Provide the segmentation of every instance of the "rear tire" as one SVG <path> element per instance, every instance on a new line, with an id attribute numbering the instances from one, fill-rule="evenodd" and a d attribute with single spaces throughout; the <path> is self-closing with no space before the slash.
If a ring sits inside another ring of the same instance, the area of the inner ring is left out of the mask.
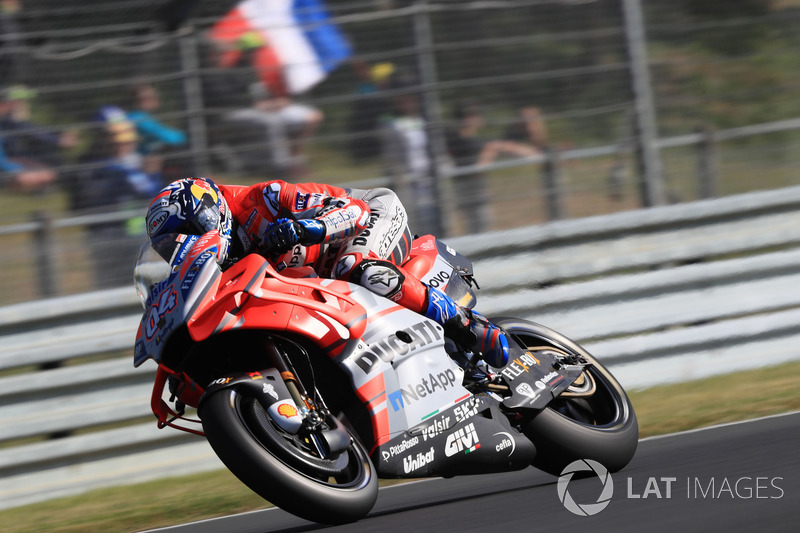
<path id="1" fill-rule="evenodd" d="M 269 416 L 257 400 L 235 389 L 225 389 L 211 395 L 202 402 L 199 413 L 207 439 L 216 453 L 231 472 L 256 493 L 277 506 L 304 519 L 326 524 L 339 524 L 355 521 L 367 515 L 374 505 L 378 494 L 377 475 L 366 451 L 357 439 L 351 437 L 350 447 L 334 459 L 324 459 L 304 451 L 301 443 L 269 422 Z"/>
<path id="2" fill-rule="evenodd" d="M 638 445 L 638 422 L 629 398 L 612 374 L 594 357 L 572 340 L 542 325 L 516 318 L 500 318 L 492 321 L 504 329 L 514 341 L 523 347 L 548 345 L 567 353 L 578 355 L 591 364 L 587 369 L 598 386 L 596 392 L 587 398 L 557 398 L 523 426 L 523 432 L 536 445 L 537 453 L 533 466 L 558 476 L 568 464 L 579 459 L 592 459 L 600 463 L 611 472 L 618 471 L 627 465 L 632 458 Z"/>

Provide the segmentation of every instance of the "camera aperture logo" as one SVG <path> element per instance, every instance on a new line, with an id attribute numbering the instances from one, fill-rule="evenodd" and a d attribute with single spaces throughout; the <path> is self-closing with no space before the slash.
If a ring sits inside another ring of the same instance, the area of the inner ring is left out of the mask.
<path id="1" fill-rule="evenodd" d="M 613 480 L 605 467 L 596 461 L 589 459 L 581 459 L 573 462 L 566 466 L 560 475 L 557 484 L 558 497 L 567 510 L 579 516 L 591 516 L 597 514 L 607 507 L 611 500 L 613 493 Z M 569 493 L 568 486 L 574 475 L 579 472 L 593 472 L 600 480 L 602 484 L 602 490 L 595 503 L 577 503 Z"/>

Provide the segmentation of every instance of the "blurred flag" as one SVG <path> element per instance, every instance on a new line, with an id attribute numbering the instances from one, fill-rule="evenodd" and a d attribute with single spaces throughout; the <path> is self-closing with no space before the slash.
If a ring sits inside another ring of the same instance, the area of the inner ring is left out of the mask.
<path id="1" fill-rule="evenodd" d="M 223 65 L 230 66 L 235 65 L 246 51 L 252 53 L 252 63 L 258 70 L 260 77 L 270 91 L 276 94 L 297 94 L 305 92 L 321 81 L 335 68 L 352 54 L 351 46 L 335 25 L 330 22 L 330 17 L 321 0 L 244 0 L 212 27 L 211 38 L 224 45 Z"/>

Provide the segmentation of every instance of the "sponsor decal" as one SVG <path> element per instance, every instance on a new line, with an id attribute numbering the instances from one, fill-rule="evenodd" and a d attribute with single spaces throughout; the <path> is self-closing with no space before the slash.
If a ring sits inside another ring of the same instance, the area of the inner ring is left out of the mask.
<path id="1" fill-rule="evenodd" d="M 441 271 L 428 280 L 428 284 L 432 287 L 437 288 L 446 286 L 451 277 L 451 274 L 445 271 Z"/>
<path id="2" fill-rule="evenodd" d="M 532 400 L 538 396 L 539 392 L 547 388 L 547 386 L 552 386 L 565 379 L 561 375 L 554 371 L 547 374 L 540 379 L 535 381 L 534 384 L 536 391 L 529 383 L 520 383 L 515 389 L 518 393 L 528 397 Z"/>
<path id="3" fill-rule="evenodd" d="M 455 407 L 454 412 L 456 418 L 456 422 L 459 423 L 470 418 L 478 413 L 478 409 L 483 404 L 480 400 L 474 397 L 470 397 L 469 399 Z"/>
<path id="4" fill-rule="evenodd" d="M 352 240 L 353 245 L 360 246 L 367 246 L 368 242 L 367 237 L 371 236 L 371 231 L 374 227 L 375 223 L 379 220 L 381 214 L 374 212 L 369 212 L 369 220 L 366 224 L 362 224 L 360 219 L 359 223 L 360 226 L 366 226 L 366 228 L 360 232 L 358 236 Z"/>
<path id="5" fill-rule="evenodd" d="M 534 390 L 530 384 L 526 383 L 521 383 L 515 388 L 516 392 L 527 397 L 531 399 L 535 399 L 538 395 L 538 391 Z M 540 381 L 536 381 L 535 384 L 539 390 L 546 388 Z"/>
<path id="6" fill-rule="evenodd" d="M 181 286 L 181 291 L 187 291 L 193 284 L 194 280 L 204 264 L 213 257 L 217 257 L 215 253 L 207 250 L 196 259 L 184 277 Z"/>
<path id="7" fill-rule="evenodd" d="M 473 424 L 471 423 L 466 426 L 456 431 L 452 434 L 448 436 L 445 445 L 445 456 L 450 457 L 461 452 L 467 454 L 476 451 L 481 447 L 477 433 Z"/>
<path id="8" fill-rule="evenodd" d="M 396 206 L 395 213 L 391 221 L 391 225 L 388 231 L 384 233 L 383 237 L 379 246 L 378 253 L 379 257 L 387 257 L 390 249 L 397 237 L 401 232 L 406 223 L 405 212 L 400 206 Z"/>
<path id="9" fill-rule="evenodd" d="M 277 268 L 280 271 L 288 267 L 296 267 L 301 266 L 305 263 L 306 255 L 306 247 L 298 244 L 281 256 L 279 264 L 281 266 Z"/>
<path id="10" fill-rule="evenodd" d="M 326 228 L 326 235 L 332 235 L 343 229 L 351 229 L 351 222 L 358 217 L 361 212 L 360 208 L 356 206 L 351 206 L 346 208 L 333 212 L 317 218 L 317 219 L 325 224 Z"/>
<path id="11" fill-rule="evenodd" d="M 431 251 L 435 249 L 435 241 L 432 239 L 421 243 L 420 248 L 423 251 Z"/>
<path id="12" fill-rule="evenodd" d="M 291 418 L 298 415 L 298 411 L 296 407 L 288 403 L 283 403 L 278 406 L 277 410 L 278 414 L 287 418 Z"/>
<path id="13" fill-rule="evenodd" d="M 200 238 L 199 236 L 193 235 L 185 239 L 179 248 L 175 252 L 168 263 L 173 264 L 173 272 L 178 271 L 176 270 L 186 257 L 191 248 L 193 250 L 194 245 Z"/>
<path id="14" fill-rule="evenodd" d="M 382 452 L 384 461 L 388 461 L 390 458 L 400 454 L 411 449 L 416 446 L 419 442 L 419 437 L 414 437 L 403 441 L 396 445 L 389 447 L 389 449 Z"/>
<path id="15" fill-rule="evenodd" d="M 523 373 L 528 373 L 530 366 L 537 366 L 541 363 L 538 359 L 528 352 L 527 352 L 520 357 L 509 362 L 500 372 L 506 379 L 510 380 L 514 379 Z"/>
<path id="16" fill-rule="evenodd" d="M 157 302 L 151 305 L 145 325 L 145 338 L 148 340 L 152 339 L 156 332 L 166 324 L 166 315 L 176 308 L 177 304 L 177 293 L 172 285 L 162 292 Z"/>
<path id="17" fill-rule="evenodd" d="M 298 191 L 296 194 L 294 206 L 294 211 L 303 211 L 324 205 L 323 204 L 324 195 L 320 193 L 304 193 Z"/>
<path id="18" fill-rule="evenodd" d="M 297 192 L 295 199 L 294 210 L 297 211 L 302 211 L 306 209 L 307 201 L 309 196 L 307 193 Z"/>
<path id="19" fill-rule="evenodd" d="M 172 206 L 161 207 L 157 210 L 153 210 L 147 220 L 148 231 L 150 236 L 157 235 L 159 230 L 160 230 L 171 214 L 178 215 L 178 205 L 170 205 Z"/>
<path id="20" fill-rule="evenodd" d="M 247 374 L 251 379 L 252 380 L 259 380 L 264 379 L 263 375 L 258 372 L 251 372 Z"/>
<path id="21" fill-rule="evenodd" d="M 425 321 L 413 325 L 369 346 L 370 350 L 359 354 L 353 362 L 366 373 L 370 373 L 376 363 L 380 360 L 390 363 L 396 358 L 407 354 L 441 339 L 441 334 L 431 322 Z"/>
<path id="22" fill-rule="evenodd" d="M 262 191 L 266 206 L 273 216 L 277 216 L 280 209 L 280 205 L 279 200 L 281 188 L 280 184 L 276 183 L 272 183 Z"/>
<path id="23" fill-rule="evenodd" d="M 212 199 L 215 203 L 218 201 L 218 197 L 216 193 L 209 183 L 202 179 L 200 180 L 195 180 L 190 187 L 190 190 L 192 194 L 198 201 L 202 200 L 203 196 L 206 194 L 210 195 Z"/>
<path id="24" fill-rule="evenodd" d="M 369 266 L 361 277 L 366 277 L 368 283 L 371 291 L 382 296 L 388 295 L 398 287 L 400 278 L 396 271 L 386 267 Z"/>
<path id="25" fill-rule="evenodd" d="M 407 388 L 403 388 L 388 394 L 389 401 L 395 412 L 403 408 L 408 404 L 435 393 L 438 389 L 445 391 L 456 384 L 456 375 L 452 369 L 448 369 L 447 371 L 436 374 L 430 373 L 428 377 L 421 380 L 421 383 L 413 384 Z"/>
<path id="26" fill-rule="evenodd" d="M 443 433 L 449 429 L 451 425 L 451 420 L 449 416 L 446 416 L 441 419 L 437 420 L 430 425 L 423 429 L 422 435 L 425 442 L 429 439 L 432 439 Z"/>
<path id="27" fill-rule="evenodd" d="M 334 271 L 334 277 L 338 279 L 342 278 L 352 269 L 356 262 L 356 256 L 353 254 L 348 254 L 341 258 L 336 264 Z"/>
<path id="28" fill-rule="evenodd" d="M 499 432 L 494 434 L 494 436 L 503 435 L 503 438 L 500 443 L 495 446 L 496 451 L 499 452 L 511 449 L 508 453 L 509 458 L 515 451 L 515 439 L 510 433 L 506 432 Z"/>
<path id="29" fill-rule="evenodd" d="M 187 258 L 191 260 L 203 254 L 201 253 L 213 251 L 215 255 L 217 251 L 220 238 L 219 233 L 215 230 L 204 235 L 194 244 L 188 254 Z"/>
<path id="30" fill-rule="evenodd" d="M 432 447 L 427 453 L 419 453 L 414 457 L 405 457 L 403 460 L 404 473 L 408 474 L 418 470 L 434 461 L 435 450 Z"/>
<path id="31" fill-rule="evenodd" d="M 226 378 L 220 378 L 213 381 L 209 384 L 209 386 L 214 385 L 224 385 L 229 383 L 233 378 L 229 377 L 224 377 Z"/>
<path id="32" fill-rule="evenodd" d="M 268 394 L 276 400 L 278 400 L 279 396 L 273 385 L 268 383 L 264 383 L 263 386 L 262 392 L 266 394 Z"/>

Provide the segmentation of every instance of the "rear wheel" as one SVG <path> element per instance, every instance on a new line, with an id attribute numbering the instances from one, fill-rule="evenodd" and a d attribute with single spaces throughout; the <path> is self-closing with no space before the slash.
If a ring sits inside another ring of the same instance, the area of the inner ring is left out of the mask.
<path id="1" fill-rule="evenodd" d="M 544 326 L 520 319 L 502 318 L 492 320 L 510 334 L 511 338 L 521 346 L 527 348 L 546 347 L 567 357 L 575 356 L 589 364 L 583 374 L 572 387 L 556 399 L 524 425 L 523 430 L 526 436 L 534 442 L 537 452 L 533 465 L 551 474 L 559 475 L 566 465 L 577 459 L 592 459 L 600 463 L 611 472 L 619 471 L 632 459 L 638 444 L 638 424 L 635 413 L 626 393 L 613 376 L 598 360 L 572 340 Z"/>
<path id="2" fill-rule="evenodd" d="M 365 516 L 372 508 L 377 498 L 378 489 L 376 473 L 366 451 L 359 441 L 351 436 L 349 446 L 345 451 L 328 456 L 320 451 L 319 441 L 315 443 L 313 434 L 303 437 L 286 432 L 276 425 L 257 399 L 247 394 L 247 390 L 224 389 L 204 399 L 199 411 L 206 437 L 214 450 L 226 466 L 245 484 L 265 499 L 287 511 L 308 520 L 330 524 L 352 522 Z"/>

